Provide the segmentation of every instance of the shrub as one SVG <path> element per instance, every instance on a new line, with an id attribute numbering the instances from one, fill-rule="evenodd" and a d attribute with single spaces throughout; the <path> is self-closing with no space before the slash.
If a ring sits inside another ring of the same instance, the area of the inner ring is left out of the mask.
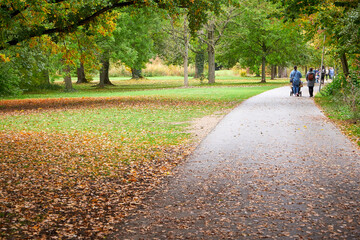
<path id="1" fill-rule="evenodd" d="M 122 64 L 120 62 L 117 63 L 109 65 L 111 66 L 109 70 L 109 76 L 112 77 L 131 77 L 131 69 Z"/>
<path id="2" fill-rule="evenodd" d="M 183 76 L 184 74 L 184 70 L 183 66 L 171 65 L 165 65 L 163 61 L 159 58 L 154 59 L 150 61 L 152 62 L 147 63 L 145 69 L 142 69 L 142 74 L 144 77 L 167 76 Z M 110 69 L 109 72 L 110 77 L 124 77 L 130 76 L 131 78 L 131 69 L 120 63 L 115 63 L 117 64 L 112 64 Z M 195 71 L 194 67 L 190 65 L 188 69 L 188 73 L 190 77 L 191 76 L 195 75 Z"/>
<path id="3" fill-rule="evenodd" d="M 15 74 L 13 69 L 10 67 L 10 63 L 8 62 L 1 62 L 0 67 L 0 96 L 17 95 L 18 95 L 22 92 L 19 86 L 20 81 Z"/>
<path id="4" fill-rule="evenodd" d="M 230 70 L 232 70 L 235 76 L 247 77 L 247 70 L 242 68 L 241 67 L 239 63 L 238 63 Z"/>
<path id="5" fill-rule="evenodd" d="M 339 103 L 339 105 L 346 105 L 351 111 L 352 118 L 356 119 L 360 119 L 360 79 L 359 72 L 353 70 L 347 78 L 342 74 L 338 75 L 330 84 L 326 85 L 321 93 L 322 95 L 331 97 L 335 101 Z"/>

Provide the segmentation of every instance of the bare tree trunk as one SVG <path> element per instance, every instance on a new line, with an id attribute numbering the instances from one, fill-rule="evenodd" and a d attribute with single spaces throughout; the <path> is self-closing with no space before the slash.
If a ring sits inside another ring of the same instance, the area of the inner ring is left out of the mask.
<path id="1" fill-rule="evenodd" d="M 132 78 L 133 79 L 138 79 L 143 78 L 142 74 L 142 70 L 141 69 L 137 69 L 131 68 Z"/>
<path id="2" fill-rule="evenodd" d="M 347 60 L 346 55 L 345 53 L 342 53 L 340 57 L 341 57 L 341 61 L 343 72 L 346 77 L 349 75 L 349 69 Z"/>
<path id="3" fill-rule="evenodd" d="M 49 69 L 47 68 L 41 71 L 41 73 L 42 76 L 41 77 L 42 82 L 41 85 L 46 86 L 47 86 L 51 85 L 50 80 L 50 78 Z"/>
<path id="4" fill-rule="evenodd" d="M 195 71 L 194 78 L 200 78 L 199 69 L 199 68 L 196 61 L 196 56 L 195 58 Z"/>
<path id="5" fill-rule="evenodd" d="M 286 78 L 287 76 L 287 69 L 288 68 L 284 67 L 279 66 L 278 69 L 278 77 L 281 78 Z"/>
<path id="6" fill-rule="evenodd" d="M 282 73 L 281 68 L 281 66 L 278 66 L 278 78 L 282 78 L 282 74 L 280 73 Z"/>
<path id="7" fill-rule="evenodd" d="M 261 83 L 266 83 L 266 68 L 265 70 L 266 64 L 266 58 L 264 55 L 262 58 L 262 68 L 261 79 Z"/>
<path id="8" fill-rule="evenodd" d="M 188 61 L 189 43 L 189 38 L 187 22 L 187 17 L 185 14 L 184 21 L 184 86 L 187 87 L 189 86 L 188 77 Z"/>
<path id="9" fill-rule="evenodd" d="M 65 91 L 72 91 L 74 90 L 72 85 L 71 74 L 71 69 L 69 65 L 67 65 L 64 69 L 64 77 L 65 87 Z"/>
<path id="10" fill-rule="evenodd" d="M 274 80 L 276 77 L 277 73 L 277 69 L 276 65 L 272 65 L 271 68 L 271 80 Z"/>
<path id="11" fill-rule="evenodd" d="M 106 62 L 103 61 L 102 63 L 103 65 L 101 69 L 100 70 L 100 77 L 99 75 L 100 80 L 98 86 L 100 88 L 104 88 L 105 86 L 105 79 L 109 77 L 108 76 Z"/>
<path id="12" fill-rule="evenodd" d="M 215 43 L 214 39 L 215 29 L 215 22 L 214 24 L 213 20 L 210 20 L 208 31 L 208 83 L 215 83 Z"/>
<path id="13" fill-rule="evenodd" d="M 305 66 L 305 76 L 308 71 L 308 68 L 309 67 Z"/>
<path id="14" fill-rule="evenodd" d="M 100 70 L 100 81 L 98 85 L 96 85 L 100 88 L 104 88 L 106 84 L 107 85 L 115 85 L 111 83 L 109 79 L 109 70 L 110 64 L 109 57 L 107 53 L 103 53 L 105 54 L 102 57 L 102 68 Z"/>
<path id="15" fill-rule="evenodd" d="M 88 83 L 88 80 L 86 79 L 84 67 L 83 63 L 80 63 L 80 67 L 78 68 L 77 69 L 77 82 L 75 83 L 79 84 L 84 83 Z"/>

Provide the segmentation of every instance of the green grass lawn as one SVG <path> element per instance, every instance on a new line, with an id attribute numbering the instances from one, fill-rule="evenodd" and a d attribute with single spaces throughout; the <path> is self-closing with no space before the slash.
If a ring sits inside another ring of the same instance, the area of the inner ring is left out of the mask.
<path id="1" fill-rule="evenodd" d="M 105 97 L 131 95 L 130 92 L 161 89 L 182 88 L 183 86 L 183 77 L 150 77 L 145 79 L 135 80 L 130 80 L 129 78 L 119 77 L 115 77 L 110 79 L 115 86 L 107 86 L 103 89 L 100 89 L 93 86 L 98 82 L 94 80 L 92 83 L 84 84 L 73 84 L 75 91 L 66 93 L 62 90 L 41 90 L 28 92 L 19 96 L 2 98 L 1 99 L 16 99 L 39 98 L 50 98 L 73 97 L 100 97 L 107 96 Z M 262 86 L 266 87 L 269 86 L 276 87 L 288 84 L 287 79 L 283 79 L 267 80 L 267 83 L 259 84 L 261 78 L 249 77 L 240 77 L 225 75 L 221 76 L 218 76 L 214 84 L 201 83 L 198 79 L 189 78 L 189 83 L 190 87 L 199 87 L 203 88 L 216 87 L 231 87 Z M 63 87 L 64 84 L 61 79 L 54 82 Z M 147 95 L 147 93 L 132 93 L 136 95 L 142 94 Z"/>
<path id="2" fill-rule="evenodd" d="M 185 88 L 119 92 L 86 93 L 88 97 L 116 97 L 120 96 L 127 97 L 136 97 L 143 100 L 133 106 L 119 107 L 109 106 L 111 107 L 92 108 L 86 107 L 82 109 L 65 109 L 65 111 L 46 111 L 28 114 L 0 115 L 0 130 L 32 131 L 71 132 L 75 131 L 90 132 L 97 134 L 106 133 L 115 137 L 122 138 L 123 133 L 132 138 L 141 133 L 152 133 L 147 141 L 142 135 L 141 140 L 157 143 L 152 140 L 160 137 L 164 139 L 164 134 L 170 134 L 165 137 L 174 138 L 169 136 L 175 132 L 180 133 L 184 133 L 184 127 L 189 124 L 174 124 L 174 123 L 190 121 L 192 119 L 202 117 L 227 108 L 231 108 L 245 99 L 275 87 L 276 86 L 254 86 L 252 87 L 223 87 L 201 88 Z M 84 95 L 78 92 L 66 94 L 66 96 L 80 97 Z M 162 104 L 162 100 L 169 100 L 169 98 L 177 102 L 173 104 Z M 154 104 L 147 101 L 153 98 L 157 99 L 160 104 Z M 63 97 L 65 93 L 61 93 L 58 97 Z M 0 102 L 1 107 L 6 107 L 6 106 Z M 54 97 L 57 95 L 50 95 Z"/>

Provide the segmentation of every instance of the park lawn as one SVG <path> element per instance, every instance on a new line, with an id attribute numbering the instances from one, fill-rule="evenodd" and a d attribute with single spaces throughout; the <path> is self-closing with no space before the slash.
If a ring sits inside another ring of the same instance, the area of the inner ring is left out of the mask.
<path id="1" fill-rule="evenodd" d="M 328 96 L 322 96 L 321 94 L 317 94 L 315 98 L 316 103 L 321 106 L 328 118 L 334 121 L 337 126 L 354 142 L 360 147 L 360 120 L 354 118 L 354 114 L 352 114 L 348 106 L 340 101 L 336 101 L 332 98 Z"/>
<path id="2" fill-rule="evenodd" d="M 130 91 L 107 96 L 101 94 L 96 97 L 70 98 L 64 92 L 65 98 L 57 99 L 0 100 L 0 129 L 1 189 L 0 214 L 1 238 L 99 238 L 104 237 L 112 232 L 116 224 L 140 203 L 145 194 L 155 188 L 163 177 L 171 173 L 171 169 L 197 147 L 193 137 L 188 130 L 192 120 L 216 113 L 223 114 L 225 110 L 230 109 L 245 99 L 262 92 L 276 87 L 276 85 L 248 87 L 223 87 Z"/>
<path id="3" fill-rule="evenodd" d="M 122 77 L 115 77 L 110 79 L 114 86 L 107 86 L 102 89 L 94 87 L 97 83 L 97 81 L 85 84 L 73 84 L 75 91 L 73 92 L 64 93 L 63 90 L 41 90 L 28 92 L 19 96 L 1 98 L 4 99 L 16 99 L 39 98 L 53 98 L 76 97 L 110 97 L 127 95 L 131 92 L 149 90 L 167 89 L 178 88 L 183 88 L 184 84 L 183 81 L 183 77 L 170 77 L 150 77 L 149 78 L 136 80 Z M 243 77 L 229 76 L 218 76 L 214 84 L 201 83 L 198 79 L 189 78 L 189 84 L 191 88 L 196 87 L 204 88 L 213 87 L 248 87 L 259 86 L 260 79 L 257 77 Z M 263 83 L 260 85 L 266 87 L 271 86 L 283 86 L 289 83 L 287 79 L 276 79 L 274 80 L 267 80 L 267 83 Z M 63 89 L 64 85 L 63 81 L 59 80 L 54 82 Z"/>

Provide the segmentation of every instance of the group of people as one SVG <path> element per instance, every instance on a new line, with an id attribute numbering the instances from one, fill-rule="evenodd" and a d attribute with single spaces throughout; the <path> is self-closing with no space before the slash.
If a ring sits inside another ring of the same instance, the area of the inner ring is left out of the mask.
<path id="1" fill-rule="evenodd" d="M 310 68 L 306 75 L 307 86 L 308 86 L 310 97 L 313 97 L 313 91 L 315 83 L 315 82 L 318 83 L 319 82 L 320 74 L 321 72 L 321 83 L 324 83 L 324 79 L 328 80 L 328 76 L 332 80 L 334 76 L 334 69 L 330 67 L 331 68 L 325 69 L 324 65 L 322 68 L 317 70 L 313 68 Z M 297 70 L 297 66 L 294 66 L 294 70 L 290 73 L 290 81 L 292 84 L 292 93 L 296 96 L 300 96 L 300 85 L 302 84 L 301 80 L 302 74 Z"/>
<path id="2" fill-rule="evenodd" d="M 316 69 L 313 70 L 315 74 L 316 78 L 316 83 L 319 83 L 320 73 L 321 71 L 321 83 L 324 83 L 324 79 L 328 80 L 329 79 L 333 79 L 334 75 L 334 69 L 332 67 L 328 68 L 325 68 L 323 65 L 322 68 Z"/>

